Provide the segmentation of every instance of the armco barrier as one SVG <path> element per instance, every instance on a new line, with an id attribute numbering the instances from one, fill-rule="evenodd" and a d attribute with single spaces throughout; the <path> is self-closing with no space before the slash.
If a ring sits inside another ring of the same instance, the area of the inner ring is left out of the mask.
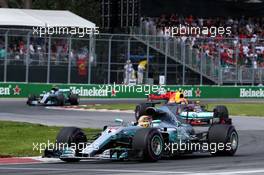
<path id="1" fill-rule="evenodd" d="M 175 86 L 141 85 L 129 86 L 113 84 L 114 85 L 94 85 L 72 84 L 55 84 L 61 88 L 70 88 L 73 92 L 78 93 L 81 97 L 90 98 L 144 98 L 150 93 L 155 93 L 164 91 L 169 90 L 182 90 L 187 98 L 264 98 L 264 87 L 242 86 L 238 86 L 234 87 L 230 86 Z M 49 91 L 54 84 L 17 83 L 0 83 L 0 97 L 26 97 L 30 94 L 39 94 L 45 91 Z"/>

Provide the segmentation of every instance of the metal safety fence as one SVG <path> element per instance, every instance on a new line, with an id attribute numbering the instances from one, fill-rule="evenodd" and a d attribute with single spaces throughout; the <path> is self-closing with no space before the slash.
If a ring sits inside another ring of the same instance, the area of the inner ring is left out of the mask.
<path id="1" fill-rule="evenodd" d="M 5 82 L 30 82 L 53 83 L 71 83 L 94 84 L 109 84 L 115 83 L 119 84 L 124 83 L 124 66 L 129 58 L 132 62 L 133 66 L 136 71 L 139 61 L 146 59 L 149 63 L 144 73 L 144 83 L 151 83 L 158 84 L 160 75 L 166 74 L 171 80 L 166 82 L 169 84 L 178 84 L 181 82 L 177 78 L 179 64 L 170 60 L 165 61 L 165 55 L 150 48 L 140 41 L 131 35 L 113 34 L 105 34 L 86 36 L 82 38 L 71 36 L 57 36 L 53 35 L 40 37 L 32 34 L 32 30 L 18 29 L 0 29 L 0 81 Z"/>

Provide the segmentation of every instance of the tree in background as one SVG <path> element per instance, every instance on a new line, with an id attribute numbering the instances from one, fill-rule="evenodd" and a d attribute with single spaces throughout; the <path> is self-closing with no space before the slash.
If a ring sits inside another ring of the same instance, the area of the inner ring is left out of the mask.
<path id="1" fill-rule="evenodd" d="M 33 0 L 33 8 L 36 9 L 40 9 L 59 10 L 68 10 L 80 16 L 97 24 L 97 26 L 100 22 L 100 1 L 96 0 Z"/>
<path id="2" fill-rule="evenodd" d="M 32 8 L 32 0 L 0 0 L 0 7 L 5 8 L 24 8 L 28 9 Z"/>
<path id="3" fill-rule="evenodd" d="M 8 3 L 7 0 L 0 0 L 0 7 L 3 8 L 7 8 L 8 7 Z"/>

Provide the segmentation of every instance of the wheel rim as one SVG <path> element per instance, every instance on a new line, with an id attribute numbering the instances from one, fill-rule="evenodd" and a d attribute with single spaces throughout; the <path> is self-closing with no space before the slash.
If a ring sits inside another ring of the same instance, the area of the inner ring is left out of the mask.
<path id="1" fill-rule="evenodd" d="M 140 116 L 139 115 L 139 111 L 136 111 L 136 117 Z"/>
<path id="2" fill-rule="evenodd" d="M 236 150 L 238 145 L 238 137 L 236 132 L 232 132 L 230 139 L 231 147 L 233 150 Z"/>
<path id="3" fill-rule="evenodd" d="M 139 109 L 137 108 L 135 113 L 137 120 L 139 117 Z"/>
<path id="4" fill-rule="evenodd" d="M 151 143 L 151 148 L 154 154 L 158 156 L 161 154 L 162 150 L 162 142 L 161 138 L 157 135 L 156 135 L 152 138 Z"/>

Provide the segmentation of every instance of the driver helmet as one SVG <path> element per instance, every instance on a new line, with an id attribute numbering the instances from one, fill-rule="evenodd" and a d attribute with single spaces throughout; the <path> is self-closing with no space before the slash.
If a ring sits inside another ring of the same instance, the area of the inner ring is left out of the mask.
<path id="1" fill-rule="evenodd" d="M 182 100 L 180 99 L 184 98 L 184 96 L 182 92 L 183 91 L 176 91 L 176 95 L 175 100 L 176 103 L 181 103 Z"/>
<path id="2" fill-rule="evenodd" d="M 53 85 L 51 90 L 56 92 L 57 91 L 59 90 L 58 86 L 54 85 Z"/>
<path id="3" fill-rule="evenodd" d="M 152 121 L 152 117 L 144 115 L 140 117 L 138 121 L 138 125 L 144 128 L 146 128 L 150 127 Z"/>

